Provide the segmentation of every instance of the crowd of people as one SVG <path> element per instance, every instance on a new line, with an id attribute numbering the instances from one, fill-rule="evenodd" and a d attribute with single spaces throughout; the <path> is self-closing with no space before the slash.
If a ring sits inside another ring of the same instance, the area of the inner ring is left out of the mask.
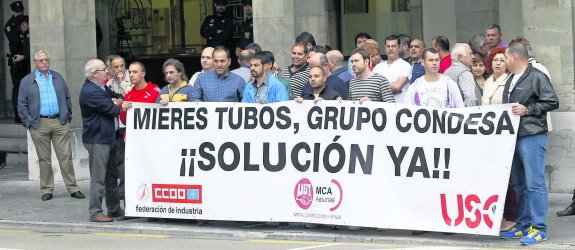
<path id="1" fill-rule="evenodd" d="M 501 229 L 501 238 L 520 238 L 520 242 L 527 245 L 535 244 L 547 239 L 547 186 L 545 182 L 544 165 L 548 127 L 547 113 L 559 107 L 559 101 L 550 81 L 549 71 L 535 60 L 530 42 L 518 36 L 507 44 L 501 40 L 502 32 L 499 26 L 494 24 L 486 28 L 483 35 L 474 36 L 468 43 L 451 44 L 446 36 L 436 36 L 430 42 L 430 47 L 421 39 L 402 34 L 388 36 L 382 41 L 377 41 L 365 32 L 358 33 L 354 41 L 356 45 L 347 62 L 341 51 L 317 45 L 312 33 L 304 32 L 295 38 L 291 51 L 291 64 L 281 69 L 275 60 L 274 54 L 249 41 L 253 36 L 252 31 L 246 31 L 242 44 L 232 51 L 217 40 L 228 31 L 223 26 L 210 34 L 212 28 L 225 22 L 220 1 L 215 1 L 216 12 L 202 29 L 202 36 L 208 36 L 208 46 L 200 53 L 202 70 L 188 77 L 182 63 L 176 59 L 169 59 L 164 62 L 162 69 L 167 85 L 160 89 L 158 85 L 145 80 L 146 69 L 141 62 L 135 61 L 127 65 L 122 56 L 112 55 L 103 60 L 94 59 L 87 62 L 84 68 L 85 79 L 79 98 L 83 127 L 82 140 L 89 154 L 90 181 L 89 204 L 89 220 L 93 222 L 108 222 L 126 217 L 119 201 L 124 197 L 124 154 L 126 113 L 134 102 L 155 103 L 166 106 L 171 102 L 239 102 L 265 104 L 280 102 L 312 100 L 316 103 L 323 100 L 354 101 L 361 105 L 366 102 L 400 103 L 435 108 L 458 108 L 506 103 L 513 103 L 512 113 L 521 117 Z M 40 161 L 42 200 L 53 199 L 53 175 L 50 163 L 52 142 L 69 193 L 76 198 L 84 198 L 76 183 L 71 157 L 69 126 L 72 110 L 70 93 L 63 76 L 50 69 L 50 53 L 44 49 L 33 53 L 34 70 L 20 81 L 17 111 L 24 126 L 29 129 Z M 558 212 L 558 216 L 575 215 L 575 205 L 571 204 L 566 210 Z M 231 70 L 232 53 L 237 55 L 239 68 Z M 102 199 L 106 197 L 107 215 L 102 210 Z M 382 58 L 380 42 L 386 54 Z M 246 226 L 253 226 L 259 223 L 247 223 Z"/>

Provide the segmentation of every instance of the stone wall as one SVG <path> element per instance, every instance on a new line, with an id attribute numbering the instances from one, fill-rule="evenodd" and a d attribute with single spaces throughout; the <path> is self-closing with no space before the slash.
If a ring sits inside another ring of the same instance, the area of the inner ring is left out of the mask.
<path id="1" fill-rule="evenodd" d="M 431 46 L 431 40 L 434 36 L 441 35 L 448 37 L 451 44 L 455 44 L 451 41 L 457 37 L 456 12 L 455 6 L 456 6 L 455 0 L 423 0 L 421 5 L 422 11 L 423 37 L 427 46 Z"/>
<path id="2" fill-rule="evenodd" d="M 560 109 L 552 114 L 553 131 L 549 133 L 549 144 L 546 162 L 546 171 L 551 192 L 571 192 L 575 185 L 575 164 L 575 134 L 572 127 L 575 122 L 575 98 L 573 88 L 575 81 L 573 41 L 575 40 L 573 30 L 573 0 L 549 0 L 545 1 L 529 0 L 462 0 L 426 0 L 416 7 L 421 11 L 421 31 L 427 44 L 434 35 L 440 34 L 466 42 L 472 35 L 482 33 L 486 26 L 492 23 L 500 23 L 504 34 L 503 40 L 508 41 L 516 35 L 524 35 L 532 44 L 537 60 L 546 65 L 551 73 L 554 87 L 560 98 Z M 41 40 L 37 36 L 32 36 L 33 47 L 46 47 L 53 52 L 53 68 L 65 75 L 74 97 L 79 91 L 82 80 L 80 69 L 88 58 L 92 58 L 96 56 L 94 26 L 94 2 L 86 0 L 78 0 L 66 7 L 63 6 L 63 0 L 36 0 L 30 9 L 37 17 L 31 18 L 31 29 L 48 28 L 49 32 L 50 39 Z M 303 31 L 312 32 L 319 44 L 326 44 L 329 35 L 321 30 L 328 30 L 325 14 L 325 1 L 291 1 L 271 0 L 269 1 L 254 1 L 254 29 L 255 41 L 264 48 L 273 52 L 277 61 L 285 67 L 290 64 L 290 55 L 293 38 Z M 76 129 L 73 133 L 74 162 L 79 180 L 88 177 L 87 154 L 81 143 L 81 130 L 78 125 L 81 119 L 78 115 L 74 115 Z M 35 177 L 32 173 L 37 173 L 37 160 L 33 150 L 29 150 L 31 179 Z M 79 109 L 75 106 L 74 114 L 79 114 Z M 77 98 L 73 98 L 74 105 L 77 105 Z"/>
<path id="3" fill-rule="evenodd" d="M 456 38 L 449 37 L 452 44 L 459 42 L 467 43 L 473 35 L 481 35 L 487 27 L 493 23 L 497 24 L 499 23 L 498 12 L 498 0 L 457 0 L 455 4 L 456 8 L 457 36 Z"/>
<path id="4" fill-rule="evenodd" d="M 573 87 L 575 82 L 574 76 L 573 25 L 573 1 L 549 1 L 524 0 L 522 8 L 523 22 L 523 34 L 531 43 L 537 60 L 546 66 L 550 72 L 553 85 L 560 102 L 560 109 L 552 113 L 553 131 L 549 133 L 549 144 L 546 162 L 546 171 L 551 192 L 571 192 L 575 186 L 574 175 L 575 177 L 575 154 L 575 133 L 574 129 L 575 119 L 575 103 Z"/>
<path id="5" fill-rule="evenodd" d="M 575 187 L 575 154 L 572 153 L 575 151 L 575 134 L 573 130 L 573 124 L 575 124 L 575 115 L 571 112 L 552 112 L 553 127 L 553 131 L 548 134 L 548 140 L 549 144 L 546 156 L 546 175 L 548 179 L 549 188 L 550 192 L 559 192 L 570 193 Z"/>

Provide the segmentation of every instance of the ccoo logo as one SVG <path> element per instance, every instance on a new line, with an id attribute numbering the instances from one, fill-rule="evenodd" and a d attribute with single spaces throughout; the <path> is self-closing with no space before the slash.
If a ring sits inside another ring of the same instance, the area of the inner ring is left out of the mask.
<path id="1" fill-rule="evenodd" d="M 150 192 L 147 186 L 147 184 L 143 183 L 138 187 L 137 192 L 137 198 L 141 201 L 148 201 L 148 200 L 150 197 Z"/>
<path id="2" fill-rule="evenodd" d="M 312 205 L 313 199 L 313 188 L 311 182 L 306 178 L 302 178 L 296 185 L 294 191 L 294 196 L 295 200 L 299 207 L 303 209 L 307 209 Z"/>

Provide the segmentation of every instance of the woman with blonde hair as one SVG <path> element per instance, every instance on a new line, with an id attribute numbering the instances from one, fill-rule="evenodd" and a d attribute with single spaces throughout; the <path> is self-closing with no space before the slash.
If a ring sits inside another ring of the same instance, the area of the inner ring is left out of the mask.
<path id="1" fill-rule="evenodd" d="M 380 48 L 378 42 L 372 39 L 367 39 L 363 45 L 360 48 L 365 49 L 368 53 L 370 57 L 370 70 L 373 70 L 373 66 L 374 67 L 382 61 L 380 54 Z"/>

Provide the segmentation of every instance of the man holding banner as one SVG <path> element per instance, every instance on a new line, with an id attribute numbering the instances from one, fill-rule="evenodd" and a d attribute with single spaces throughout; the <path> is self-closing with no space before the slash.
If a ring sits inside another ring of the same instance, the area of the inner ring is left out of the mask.
<path id="1" fill-rule="evenodd" d="M 246 86 L 243 95 L 242 102 L 266 104 L 271 103 L 285 101 L 289 100 L 289 94 L 286 89 L 279 80 L 275 78 L 272 74 L 268 73 L 273 64 L 270 56 L 264 52 L 256 52 L 250 60 L 250 73 L 254 80 L 250 81 Z"/>
<path id="2" fill-rule="evenodd" d="M 461 108 L 465 107 L 461 93 L 456 83 L 448 77 L 439 73 L 439 68 L 441 59 L 436 49 L 428 48 L 422 52 L 423 65 L 425 72 L 425 74 L 410 85 L 403 99 L 403 103 L 412 105 L 439 108 Z M 427 232 L 428 231 L 413 230 L 411 235 L 419 235 Z"/>
<path id="3" fill-rule="evenodd" d="M 352 52 L 350 59 L 352 62 L 352 68 L 358 77 L 351 80 L 349 84 L 349 100 L 358 101 L 360 104 L 366 101 L 372 101 L 394 103 L 396 103 L 392 93 L 389 82 L 385 77 L 377 73 L 371 71 L 369 66 L 371 61 L 369 53 L 363 49 L 357 49 Z"/>
<path id="4" fill-rule="evenodd" d="M 135 61 L 130 64 L 129 68 L 130 80 L 134 87 L 127 93 L 122 104 L 122 110 L 120 114 L 121 123 L 126 124 L 127 122 L 126 118 L 128 109 L 132 108 L 132 102 L 153 103 L 157 100 L 160 90 L 157 85 L 150 82 L 146 82 L 145 79 L 146 70 L 144 65 L 140 61 Z"/>
<path id="5" fill-rule="evenodd" d="M 545 164 L 544 158 L 547 147 L 547 126 L 546 113 L 559 107 L 559 102 L 556 94 L 549 79 L 545 74 L 531 66 L 528 61 L 529 57 L 526 47 L 518 42 L 511 42 L 505 53 L 505 59 L 508 69 L 512 74 L 507 81 L 504 91 L 503 98 L 503 103 L 514 103 L 512 110 L 513 114 L 521 117 L 520 121 L 514 158 L 511 173 L 512 183 L 518 195 L 518 210 L 516 222 L 517 226 L 506 232 L 501 233 L 501 237 L 506 239 L 513 238 L 521 238 L 520 242 L 525 245 L 532 245 L 548 239 L 546 220 L 548 209 L 548 200 L 547 185 L 545 179 Z"/>
<path id="6" fill-rule="evenodd" d="M 439 73 L 440 56 L 436 50 L 432 48 L 424 49 L 422 56 L 425 73 L 422 77 L 418 78 L 412 85 L 410 85 L 404 97 L 403 102 L 406 104 L 439 108 L 461 108 L 465 107 L 460 91 L 456 83 L 448 77 Z"/>
<path id="7" fill-rule="evenodd" d="M 104 83 L 107 68 L 101 60 L 94 59 L 87 62 L 84 69 L 86 80 L 81 90 L 79 99 L 83 124 L 82 140 L 89 154 L 90 182 L 89 211 L 89 222 L 112 222 L 115 217 L 124 217 L 125 213 L 120 204 L 117 181 L 119 176 L 118 167 L 114 159 L 116 151 L 111 147 L 116 140 L 119 123 L 118 119 L 122 102 L 121 95 L 114 92 L 107 86 Z M 102 205 L 102 199 L 105 195 L 108 215 L 103 214 Z"/>
<path id="8" fill-rule="evenodd" d="M 170 102 L 181 102 L 190 101 L 193 87 L 187 84 L 188 79 L 183 64 L 179 60 L 170 58 L 164 62 L 163 67 L 163 71 L 165 76 L 165 80 L 169 83 L 161 89 L 160 95 L 157 100 L 158 103 L 162 105 L 166 105 Z"/>
<path id="9" fill-rule="evenodd" d="M 243 78 L 233 73 L 229 72 L 229 67 L 231 62 L 230 53 L 226 47 L 219 46 L 214 49 L 213 58 L 215 70 L 211 72 L 207 72 L 199 76 L 191 93 L 191 101 L 216 102 L 239 102 L 242 100 L 244 89 L 246 84 Z"/>
<path id="10" fill-rule="evenodd" d="M 322 100 L 343 100 L 340 94 L 326 85 L 326 78 L 324 69 L 320 66 L 316 66 L 311 68 L 309 75 L 309 79 L 311 87 L 310 89 L 304 89 L 301 96 L 294 99 L 296 102 L 301 103 L 305 100 L 314 100 L 314 104 Z"/>

